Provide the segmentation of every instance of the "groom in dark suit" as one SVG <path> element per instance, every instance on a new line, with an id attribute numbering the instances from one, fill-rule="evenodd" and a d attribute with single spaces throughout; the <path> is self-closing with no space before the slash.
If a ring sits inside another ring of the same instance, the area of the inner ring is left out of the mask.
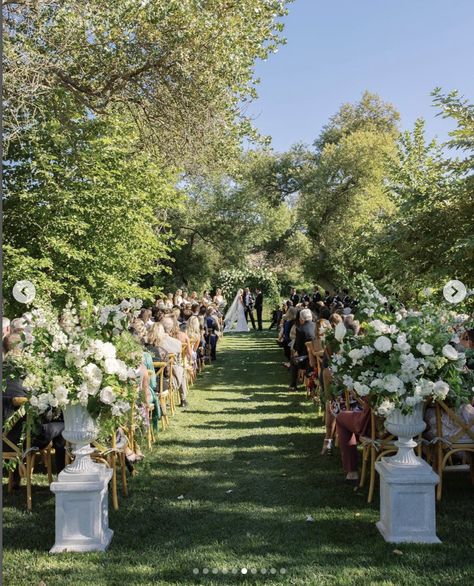
<path id="1" fill-rule="evenodd" d="M 256 288 L 255 291 L 256 296 L 255 297 L 255 307 L 257 315 L 258 329 L 260 331 L 262 331 L 263 327 L 262 321 L 263 305 L 263 294 L 260 288 Z"/>
<path id="2" fill-rule="evenodd" d="M 245 287 L 243 294 L 243 301 L 244 307 L 245 317 L 248 323 L 249 316 L 254 330 L 256 329 L 255 321 L 253 311 L 255 302 L 253 297 L 248 287 Z"/>

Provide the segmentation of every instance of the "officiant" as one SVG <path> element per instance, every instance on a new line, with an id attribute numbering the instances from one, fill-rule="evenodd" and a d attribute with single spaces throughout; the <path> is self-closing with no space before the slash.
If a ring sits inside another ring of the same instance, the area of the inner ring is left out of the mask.
<path id="1" fill-rule="evenodd" d="M 254 306 L 256 311 L 257 316 L 258 330 L 262 332 L 263 326 L 262 318 L 263 310 L 263 294 L 260 288 L 257 287 L 255 290 L 255 302 Z"/>
<path id="2" fill-rule="evenodd" d="M 248 287 L 246 287 L 243 292 L 243 301 L 245 316 L 247 323 L 249 316 L 254 330 L 255 330 L 256 326 L 253 311 L 255 305 L 255 301 Z"/>

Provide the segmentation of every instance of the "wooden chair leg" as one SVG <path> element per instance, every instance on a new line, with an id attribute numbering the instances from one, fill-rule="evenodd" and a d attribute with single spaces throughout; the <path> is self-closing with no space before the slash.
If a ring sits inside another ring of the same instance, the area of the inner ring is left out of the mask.
<path id="1" fill-rule="evenodd" d="M 109 461 L 109 464 L 112 470 L 111 488 L 112 498 L 112 502 L 114 510 L 117 511 L 119 508 L 118 500 L 117 485 L 116 457 L 115 453 L 111 453 Z"/>
<path id="2" fill-rule="evenodd" d="M 365 485 L 367 470 L 367 464 L 369 449 L 368 447 L 364 445 L 362 451 L 362 467 L 359 485 L 360 489 L 361 488 Z"/>
<path id="3" fill-rule="evenodd" d="M 126 474 L 126 469 L 125 454 L 120 452 L 119 457 L 119 458 L 121 469 L 122 491 L 123 496 L 128 496 L 128 490 Z"/>
<path id="4" fill-rule="evenodd" d="M 35 455 L 34 453 L 28 453 L 26 457 L 26 484 L 27 504 L 27 508 L 30 512 L 32 509 L 32 485 L 31 480 L 33 468 L 33 462 Z"/>
<path id="5" fill-rule="evenodd" d="M 442 497 L 442 488 L 443 472 L 442 459 L 443 461 L 441 441 L 437 443 L 437 469 L 436 471 L 439 477 L 439 482 L 437 486 L 436 493 L 436 497 L 439 502 Z"/>
<path id="6" fill-rule="evenodd" d="M 371 503 L 373 499 L 375 484 L 375 470 L 376 452 L 375 447 L 371 445 L 370 452 L 370 480 L 368 498 L 367 503 Z"/>
<path id="7" fill-rule="evenodd" d="M 52 466 L 51 453 L 51 449 L 49 446 L 46 451 L 46 465 L 48 478 L 48 482 L 51 486 L 52 481 L 53 483 Z"/>

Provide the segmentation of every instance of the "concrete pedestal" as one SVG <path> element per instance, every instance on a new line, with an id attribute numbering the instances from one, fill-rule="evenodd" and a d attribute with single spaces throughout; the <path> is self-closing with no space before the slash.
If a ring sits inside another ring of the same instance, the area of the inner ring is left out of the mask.
<path id="1" fill-rule="evenodd" d="M 73 552 L 105 551 L 110 543 L 114 532 L 108 527 L 108 484 L 112 476 L 112 471 L 102 464 L 90 463 L 86 471 L 70 470 L 66 467 L 60 474 L 57 482 L 51 483 L 51 491 L 56 494 L 55 537 L 55 543 L 50 553 Z"/>
<path id="2" fill-rule="evenodd" d="M 391 463 L 389 458 L 383 458 L 375 465 L 380 477 L 380 511 L 381 519 L 376 525 L 382 535 L 387 542 L 399 543 L 406 542 L 429 543 L 441 543 L 436 533 L 435 486 L 439 483 L 439 478 L 427 463 L 417 457 L 417 465 L 406 465 Z"/>

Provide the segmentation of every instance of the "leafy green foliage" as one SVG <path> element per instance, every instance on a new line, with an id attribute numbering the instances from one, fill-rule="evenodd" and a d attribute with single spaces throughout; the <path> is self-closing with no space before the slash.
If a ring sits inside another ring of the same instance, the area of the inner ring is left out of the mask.
<path id="1" fill-rule="evenodd" d="M 242 136 L 255 134 L 243 112 L 244 103 L 255 96 L 254 64 L 256 59 L 264 59 L 277 50 L 283 25 L 277 18 L 285 14 L 285 0 L 241 0 L 234 2 L 215 0 L 208 2 L 193 0 L 66 0 L 59 3 L 54 0 L 25 0 L 21 2 L 7 2 L 5 8 L 5 84 L 7 105 L 5 123 L 8 138 L 14 135 L 25 119 L 35 119 L 39 110 L 48 111 L 47 97 L 58 88 L 95 113 L 105 115 L 118 110 L 132 115 L 147 143 L 156 147 L 169 164 L 197 168 L 212 167 L 238 155 Z"/>
<path id="2" fill-rule="evenodd" d="M 55 114 L 53 102 L 51 115 L 41 119 L 37 117 L 35 125 L 25 129 L 10 142 L 4 169 L 5 262 L 8 269 L 5 281 L 6 300 L 11 301 L 9 291 L 18 278 L 28 278 L 36 284 L 38 297 L 78 296 L 87 291 L 97 301 L 143 293 L 139 286 L 140 276 L 157 270 L 156 260 L 168 256 L 169 239 L 166 233 L 166 211 L 179 205 L 179 196 L 173 186 L 174 175 L 164 171 L 148 150 L 140 150 L 140 142 L 134 126 L 124 118 L 98 119 L 72 107 L 64 124 Z M 57 109 L 64 111 L 63 103 Z"/>

